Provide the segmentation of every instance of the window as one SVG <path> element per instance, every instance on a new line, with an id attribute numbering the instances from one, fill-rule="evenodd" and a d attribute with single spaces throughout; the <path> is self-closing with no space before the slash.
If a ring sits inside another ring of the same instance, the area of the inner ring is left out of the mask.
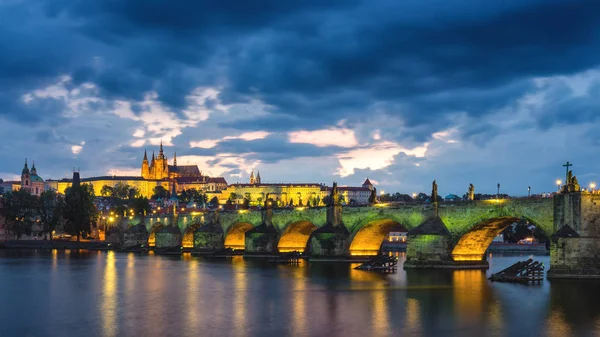
<path id="1" fill-rule="evenodd" d="M 26 179 L 25 184 L 27 187 L 29 184 L 28 185 L 29 181 L 27 180 Z"/>

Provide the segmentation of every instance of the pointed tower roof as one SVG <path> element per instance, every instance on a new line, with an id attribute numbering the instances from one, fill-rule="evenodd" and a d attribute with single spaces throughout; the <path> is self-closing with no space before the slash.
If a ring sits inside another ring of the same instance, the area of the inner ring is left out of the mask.
<path id="1" fill-rule="evenodd" d="M 147 155 L 147 151 L 145 149 L 144 154 L 144 158 L 143 159 L 144 161 L 148 161 Z"/>
<path id="2" fill-rule="evenodd" d="M 29 170 L 27 162 L 27 158 L 25 158 L 25 162 L 24 167 L 22 171 L 22 174 L 28 174 L 30 173 Z"/>
<path id="3" fill-rule="evenodd" d="M 178 200 L 178 198 L 176 190 L 176 186 L 175 181 L 173 181 L 172 186 L 171 195 L 170 200 Z"/>
<path id="4" fill-rule="evenodd" d="M 368 178 L 367 178 L 363 184 L 364 185 L 373 185 Z"/>
<path id="5" fill-rule="evenodd" d="M 32 161 L 32 166 L 31 171 L 30 171 L 32 175 L 37 175 L 37 170 L 35 166 L 35 162 L 33 161 Z"/>
<path id="6" fill-rule="evenodd" d="M 257 169 L 256 182 L 257 184 L 261 184 L 261 180 L 260 173 Z"/>
<path id="7" fill-rule="evenodd" d="M 152 157 L 151 161 L 154 162 L 155 162 L 155 155 L 153 150 Z"/>
<path id="8" fill-rule="evenodd" d="M 176 152 L 174 152 L 174 155 L 173 166 L 177 166 L 177 161 Z"/>

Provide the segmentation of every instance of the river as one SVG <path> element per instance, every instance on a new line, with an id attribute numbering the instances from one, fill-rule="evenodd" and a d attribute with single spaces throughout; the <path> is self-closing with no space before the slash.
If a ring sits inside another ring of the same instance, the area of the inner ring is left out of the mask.
<path id="1" fill-rule="evenodd" d="M 187 255 L 175 257 L 92 251 L 20 251 L 0 250 L 0 336 L 103 336 L 159 336 L 163 337 L 210 336 L 532 336 L 600 336 L 600 283 L 593 281 L 545 281 L 540 285 L 528 286 L 513 284 L 490 283 L 486 277 L 529 255 L 502 256 L 495 254 L 489 257 L 490 271 L 400 271 L 390 275 L 353 270 L 353 264 L 303 263 L 299 266 L 273 265 L 261 260 L 238 257 L 228 260 L 197 258 Z M 533 258 L 549 266 L 549 256 L 537 256 Z"/>

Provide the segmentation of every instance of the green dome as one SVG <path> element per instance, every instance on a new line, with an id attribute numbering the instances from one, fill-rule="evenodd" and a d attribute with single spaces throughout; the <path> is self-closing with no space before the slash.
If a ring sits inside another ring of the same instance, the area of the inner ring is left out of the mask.
<path id="1" fill-rule="evenodd" d="M 44 181 L 40 176 L 36 175 L 32 175 L 30 176 L 30 180 L 33 184 L 33 182 L 44 182 Z"/>

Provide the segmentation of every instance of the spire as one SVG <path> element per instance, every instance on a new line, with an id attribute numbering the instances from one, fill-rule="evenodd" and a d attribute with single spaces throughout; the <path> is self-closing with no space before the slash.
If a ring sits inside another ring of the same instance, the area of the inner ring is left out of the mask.
<path id="1" fill-rule="evenodd" d="M 33 160 L 32 163 L 31 174 L 36 175 L 37 175 L 37 171 L 35 167 L 35 163 Z"/>
<path id="2" fill-rule="evenodd" d="M 174 154 L 173 166 L 177 166 L 177 162 L 176 153 L 175 151 Z"/>
<path id="3" fill-rule="evenodd" d="M 148 160 L 147 156 L 147 152 L 145 149 L 144 153 L 144 157 L 143 160 L 147 162 Z"/>
<path id="4" fill-rule="evenodd" d="M 250 184 L 255 184 L 255 178 L 254 171 L 253 168 L 250 176 Z"/>
<path id="5" fill-rule="evenodd" d="M 29 174 L 29 169 L 27 163 L 27 158 L 25 158 L 25 162 L 24 167 L 22 171 L 22 174 Z"/>
<path id="6" fill-rule="evenodd" d="M 255 179 L 257 184 L 261 184 L 261 179 L 259 171 L 257 169 L 257 172 L 256 179 Z"/>
<path id="7" fill-rule="evenodd" d="M 151 162 L 154 163 L 155 161 L 155 155 L 153 150 Z"/>

